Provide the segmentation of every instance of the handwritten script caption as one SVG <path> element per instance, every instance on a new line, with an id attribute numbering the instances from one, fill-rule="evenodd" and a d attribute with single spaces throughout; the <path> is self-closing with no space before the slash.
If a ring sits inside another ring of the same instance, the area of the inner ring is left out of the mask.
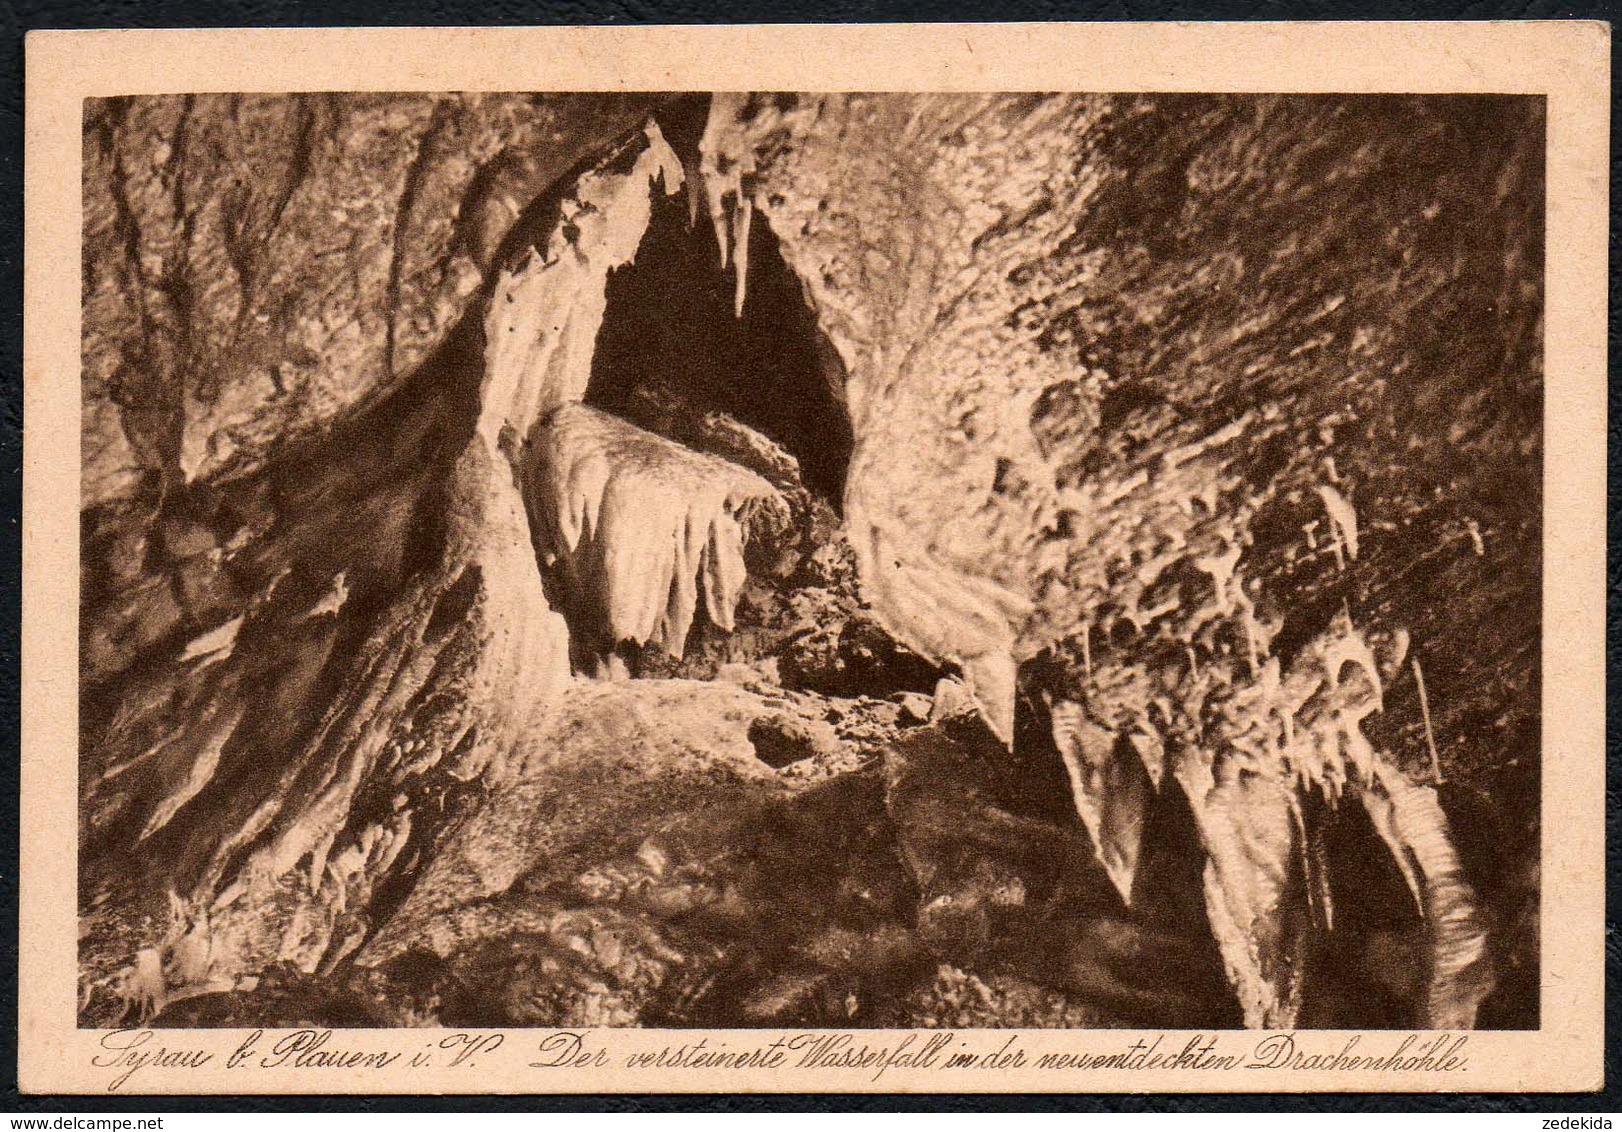
<path id="1" fill-rule="evenodd" d="M 1028 1034 L 942 1031 L 818 1031 L 721 1036 L 697 1033 L 676 1043 L 651 1046 L 634 1031 L 601 1030 L 499 1031 L 400 1031 L 379 1037 L 375 1032 L 307 1028 L 281 1031 L 224 1032 L 206 1037 L 151 1029 L 122 1029 L 101 1034 L 90 1060 L 93 1069 L 106 1071 L 106 1090 L 184 1088 L 185 1077 L 222 1069 L 229 1076 L 308 1074 L 317 1071 L 382 1078 L 397 1070 L 456 1074 L 481 1069 L 539 1084 L 562 1075 L 580 1078 L 582 1091 L 609 1076 L 632 1081 L 636 1075 L 748 1071 L 789 1076 L 811 1072 L 876 1083 L 896 1074 L 964 1075 L 1020 1071 L 1051 1077 L 1056 1089 L 1077 1072 L 1228 1074 L 1264 1070 L 1292 1073 L 1390 1073 L 1393 1077 L 1468 1073 L 1468 1035 L 1449 1033 L 1112 1034 L 1106 1031 L 1068 1032 L 1060 1050 L 1047 1040 L 1036 1050 Z"/>

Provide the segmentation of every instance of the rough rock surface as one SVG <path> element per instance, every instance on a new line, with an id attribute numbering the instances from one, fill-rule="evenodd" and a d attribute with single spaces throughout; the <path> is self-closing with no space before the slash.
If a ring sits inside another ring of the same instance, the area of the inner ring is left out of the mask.
<path id="1" fill-rule="evenodd" d="M 210 95 L 100 100 L 87 104 L 85 128 L 84 331 L 84 506 L 131 498 L 153 477 L 171 486 L 249 472 L 291 443 L 382 399 L 431 355 L 478 296 L 519 216 L 575 164 L 641 121 L 645 98 L 500 94 L 316 95 Z"/>
<path id="2" fill-rule="evenodd" d="M 304 440 L 314 421 L 298 401 L 258 405 L 278 425 L 259 452 L 264 467 L 155 476 L 134 499 L 86 508 L 82 678 L 81 842 L 86 1016 L 111 1020 L 180 989 L 213 985 L 280 960 L 315 969 L 354 949 L 401 894 L 485 769 L 502 760 L 531 715 L 569 680 L 567 627 L 547 603 L 519 487 L 524 452 L 509 439 L 536 426 L 540 410 L 521 365 L 485 348 L 479 334 L 504 257 L 482 250 L 492 277 L 458 296 L 467 319 L 446 314 L 432 355 L 390 392 L 388 321 L 377 314 L 419 303 L 347 289 L 327 313 L 282 328 L 297 336 L 327 316 L 364 322 L 357 353 L 334 360 L 334 377 L 356 364 L 352 403 L 372 402 Z M 487 151 L 453 147 L 442 156 L 462 178 L 532 176 L 519 203 L 555 187 L 550 211 L 609 211 L 627 186 L 645 214 L 669 153 L 623 101 L 586 98 L 566 130 L 552 123 L 544 102 L 492 103 L 543 133 L 499 161 L 502 134 L 475 128 Z M 337 255 L 327 270 L 315 253 L 375 238 L 375 215 L 346 210 L 315 181 L 330 239 L 306 230 L 284 250 L 273 234 L 238 249 L 271 265 L 279 255 L 313 258 L 307 287 L 281 283 L 283 300 L 319 303 L 356 262 Z M 609 269 L 635 253 L 636 235 L 621 249 L 588 224 L 551 229 L 551 215 L 541 217 L 546 257 L 600 289 Z M 386 164 L 358 155 L 354 193 L 414 201 L 436 165 Z M 367 114 L 409 118 L 417 99 L 328 106 L 340 152 L 380 129 Z M 166 107 L 140 103 L 132 120 L 91 121 L 89 137 L 136 145 L 135 125 Z M 243 154 L 258 183 L 293 177 L 291 150 Z M 87 301 L 87 334 L 154 336 Z M 442 241 L 439 270 L 404 273 L 418 290 L 476 252 Z M 174 269 L 203 259 L 207 238 L 187 229 Z M 161 229 L 168 197 L 124 226 L 127 232 Z M 530 239 L 509 221 L 485 234 L 499 243 Z M 434 120 L 451 131 L 465 106 L 452 98 Z M 229 100 L 199 118 L 231 129 Z M 448 225 L 457 209 L 445 203 L 429 227 Z M 161 369 L 152 379 L 184 386 L 180 374 Z M 585 172 L 552 186 L 563 171 L 584 162 Z M 103 358 L 94 342 L 87 349 L 87 373 Z M 87 245 L 99 248 L 94 211 Z M 343 189 L 342 167 L 323 174 Z"/>
<path id="3" fill-rule="evenodd" d="M 220 1025 L 251 1016 L 286 1025 L 299 1018 L 350 1019 L 349 1024 L 596 1026 L 629 1025 L 917 1025 L 944 1018 L 1039 1026 L 1130 1024 L 1153 1018 L 1190 1025 L 1225 1021 L 1230 1007 L 1210 943 L 1114 920 L 1083 918 L 1090 862 L 1078 832 L 1005 808 L 1018 803 L 992 780 L 1003 762 L 970 724 L 913 729 L 907 742 L 922 762 L 878 772 L 879 750 L 838 732 L 798 770 L 773 767 L 750 737 L 763 719 L 814 726 L 817 699 L 759 695 L 722 683 L 645 680 L 587 685 L 546 722 L 550 738 L 492 782 L 488 799 L 450 836 L 403 906 L 358 955 L 313 979 L 278 968 L 240 989 L 188 995 L 159 1016 L 162 1024 Z M 931 910 L 947 896 L 977 908 L 988 876 L 998 877 L 996 919 L 971 936 L 943 934 Z M 1174 985 L 1147 995 L 1139 984 L 1176 974 Z M 987 981 L 942 963 L 943 959 L 979 965 Z M 973 824 L 963 837 L 964 797 L 972 798 Z"/>
<path id="4" fill-rule="evenodd" d="M 1346 778 L 1381 811 L 1384 780 L 1432 776 L 1428 748 L 1485 856 L 1512 849 L 1487 898 L 1517 917 L 1535 844 L 1536 781 L 1538 620 L 1517 608 L 1537 593 L 1540 448 L 1541 119 L 1525 100 L 857 95 L 717 98 L 703 144 L 710 217 L 742 247 L 751 223 L 769 222 L 843 360 L 855 439 L 844 512 L 866 594 L 890 631 L 931 658 L 961 664 L 990 727 L 1012 739 L 1020 664 L 1031 690 L 1083 707 L 1107 733 L 1140 737 L 1171 760 L 1214 857 L 1206 888 L 1251 1020 L 1282 1023 L 1296 1015 L 1301 946 L 1307 917 L 1315 839 L 1300 816 L 1308 791 L 1335 803 Z M 1413 666 L 1383 674 L 1365 663 L 1356 704 L 1324 714 L 1311 697 L 1342 695 L 1337 669 L 1286 701 L 1278 690 L 1312 648 L 1360 648 L 1400 633 Z M 1445 968 L 1458 976 L 1437 1019 L 1468 1022 L 1484 989 L 1483 924 L 1453 920 L 1449 894 L 1425 894 Z M 1420 870 L 1459 882 L 1462 866 L 1447 852 Z M 1399 859 L 1415 851 L 1388 822 L 1380 827 Z M 1422 666 L 1432 674 L 1428 724 L 1416 690 Z M 1447 827 L 1427 789 L 1428 827 Z"/>
<path id="5" fill-rule="evenodd" d="M 1536 1022 L 1542 126 L 1534 100 L 1199 96 L 715 96 L 702 140 L 670 129 L 669 101 L 615 96 L 171 97 L 99 103 L 87 110 L 81 796 L 83 1019 L 327 1024 L 1530 1025 Z M 781 538 L 708 590 L 652 592 L 690 613 L 704 592 L 725 597 L 681 632 L 632 629 L 642 680 L 591 684 L 569 674 L 581 603 L 544 574 L 571 549 L 536 503 L 557 415 L 585 417 L 609 294 L 679 188 L 708 210 L 745 321 L 767 231 L 810 308 L 854 443 L 848 468 L 802 483 L 791 439 L 665 389 L 619 389 L 615 407 L 660 451 L 782 502 Z"/>

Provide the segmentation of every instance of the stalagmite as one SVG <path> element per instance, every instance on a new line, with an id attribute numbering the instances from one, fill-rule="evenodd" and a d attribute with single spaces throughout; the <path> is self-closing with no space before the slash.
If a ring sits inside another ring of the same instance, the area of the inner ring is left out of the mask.
<path id="1" fill-rule="evenodd" d="M 542 531 L 542 556 L 555 576 L 580 645 L 605 660 L 619 643 L 655 644 L 679 658 L 702 598 L 708 619 L 724 630 L 732 630 L 734 610 L 747 577 L 745 543 L 786 519 L 786 505 L 774 487 L 752 472 L 710 455 L 697 453 L 584 405 L 566 405 L 553 413 L 534 440 L 536 463 L 527 488 Z"/>

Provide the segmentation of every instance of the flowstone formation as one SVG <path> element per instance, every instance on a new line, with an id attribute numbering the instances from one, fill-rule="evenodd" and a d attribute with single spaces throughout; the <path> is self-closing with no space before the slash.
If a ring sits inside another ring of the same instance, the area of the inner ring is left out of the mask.
<path id="1" fill-rule="evenodd" d="M 711 623 L 728 634 L 736 627 L 734 614 L 747 578 L 745 538 L 787 523 L 787 507 L 774 488 L 758 475 L 718 458 L 693 451 L 584 406 L 569 405 L 551 414 L 536 443 L 538 458 L 534 481 L 545 561 L 556 570 L 565 606 L 578 612 L 573 639 L 590 654 L 595 667 L 624 669 L 615 648 L 653 644 L 680 660 L 701 600 Z"/>
<path id="2" fill-rule="evenodd" d="M 198 97 L 99 102 L 87 110 L 81 1016 L 87 1024 L 1075 1026 L 1535 1025 L 1541 126 L 1536 105 L 1511 98 L 758 95 Z"/>

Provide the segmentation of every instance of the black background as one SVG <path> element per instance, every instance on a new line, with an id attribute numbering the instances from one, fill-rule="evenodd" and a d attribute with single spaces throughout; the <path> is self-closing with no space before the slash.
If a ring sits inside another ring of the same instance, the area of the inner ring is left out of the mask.
<path id="1" fill-rule="evenodd" d="M 646 24 L 1122 20 L 1612 19 L 1612 5 L 1602 0 L 1575 3 L 1371 0 L 1204 0 L 1102 0 L 1064 3 L 1057 0 L 640 0 L 290 0 L 0 0 L 0 285 L 8 297 L 0 313 L 0 586 L 0 937 L 10 958 L 0 964 L 0 1068 L 6 1090 L 0 1108 L 15 1113 L 399 1111 L 459 1112 L 520 1111 L 760 1112 L 797 1111 L 1027 1112 L 1032 1111 L 1500 1111 L 1555 1115 L 1622 1111 L 1616 1036 L 1622 1024 L 1617 994 L 1622 942 L 1616 919 L 1622 858 L 1618 827 L 1622 780 L 1616 728 L 1622 720 L 1622 574 L 1617 535 L 1622 462 L 1609 463 L 1607 609 L 1607 737 L 1606 1090 L 1600 1094 L 1385 1095 L 1339 1094 L 892 1096 L 717 1095 L 709 1096 L 297 1097 L 23 1097 L 16 1092 L 17 868 L 21 827 L 18 806 L 20 608 L 21 604 L 23 36 L 29 30 L 53 28 L 292 26 Z M 1608 441 L 1613 452 L 1622 438 L 1618 401 L 1617 173 L 1620 163 L 1613 151 L 1609 351 L 1611 364 Z M 1613 134 L 1618 102 L 1612 90 Z"/>

